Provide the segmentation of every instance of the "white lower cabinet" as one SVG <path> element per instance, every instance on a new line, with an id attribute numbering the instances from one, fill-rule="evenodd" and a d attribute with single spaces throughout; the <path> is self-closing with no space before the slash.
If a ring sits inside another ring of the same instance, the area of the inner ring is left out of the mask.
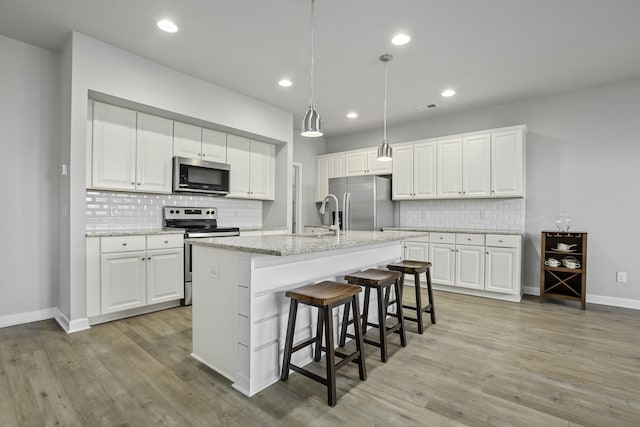
<path id="1" fill-rule="evenodd" d="M 87 238 L 87 317 L 94 317 L 181 299 L 184 295 L 184 259 L 183 236 L 178 233 L 168 235 L 141 235 Z"/>
<path id="2" fill-rule="evenodd" d="M 482 296 L 518 301 L 522 295 L 521 278 L 521 236 L 477 233 L 450 233 L 432 232 L 424 237 L 404 242 L 404 259 L 432 262 L 431 272 L 432 284 L 444 286 L 441 289 L 465 293 Z"/>
<path id="3" fill-rule="evenodd" d="M 146 255 L 145 251 L 133 251 L 135 252 L 114 253 L 101 255 L 101 314 L 106 314 L 139 307 L 146 305 Z"/>

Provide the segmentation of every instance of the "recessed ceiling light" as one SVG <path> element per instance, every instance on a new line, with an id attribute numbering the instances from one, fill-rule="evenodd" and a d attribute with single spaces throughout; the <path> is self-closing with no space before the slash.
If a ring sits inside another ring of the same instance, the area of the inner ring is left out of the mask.
<path id="1" fill-rule="evenodd" d="M 161 20 L 157 22 L 157 26 L 162 30 L 169 33 L 174 33 L 178 31 L 178 27 L 171 21 L 167 20 Z"/>
<path id="2" fill-rule="evenodd" d="M 278 84 L 283 87 L 288 87 L 292 86 L 292 82 L 290 80 L 286 79 L 283 79 L 279 81 Z"/>
<path id="3" fill-rule="evenodd" d="M 354 112 L 350 112 L 345 116 L 348 118 L 353 119 L 358 117 L 358 114 Z"/>
<path id="4" fill-rule="evenodd" d="M 446 89 L 440 94 L 444 97 L 450 97 L 456 94 L 456 91 L 452 89 Z"/>
<path id="5" fill-rule="evenodd" d="M 396 34 L 392 39 L 392 43 L 395 45 L 403 45 L 408 43 L 411 39 L 412 38 L 408 35 L 404 34 Z"/>

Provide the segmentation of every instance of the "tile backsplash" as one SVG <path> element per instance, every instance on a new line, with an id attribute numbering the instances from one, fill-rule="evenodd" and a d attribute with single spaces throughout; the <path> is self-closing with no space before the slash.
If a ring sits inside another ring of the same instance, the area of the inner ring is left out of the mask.
<path id="1" fill-rule="evenodd" d="M 525 209 L 525 198 L 515 199 L 484 199 L 404 201 L 400 202 L 400 226 L 425 227 L 455 229 L 474 229 L 524 231 Z"/>
<path id="2" fill-rule="evenodd" d="M 86 195 L 86 230 L 134 229 L 150 229 L 162 227 L 162 207 L 167 206 L 191 206 L 214 207 L 218 208 L 218 225 L 223 226 L 262 226 L 262 201 L 253 200 L 231 199 L 192 195 L 173 195 L 133 193 L 87 190 Z"/>

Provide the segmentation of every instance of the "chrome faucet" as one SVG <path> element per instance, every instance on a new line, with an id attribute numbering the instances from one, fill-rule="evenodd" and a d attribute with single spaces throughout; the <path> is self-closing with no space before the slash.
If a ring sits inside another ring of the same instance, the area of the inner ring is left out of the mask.
<path id="1" fill-rule="evenodd" d="M 339 208 L 338 201 L 337 197 L 333 194 L 328 194 L 323 200 L 319 210 L 319 214 L 325 214 L 327 202 L 332 198 L 335 202 L 336 208 L 334 220 L 334 223 L 329 229 L 334 231 L 334 235 L 338 236 L 340 227 L 339 224 L 339 211 L 338 213 Z"/>

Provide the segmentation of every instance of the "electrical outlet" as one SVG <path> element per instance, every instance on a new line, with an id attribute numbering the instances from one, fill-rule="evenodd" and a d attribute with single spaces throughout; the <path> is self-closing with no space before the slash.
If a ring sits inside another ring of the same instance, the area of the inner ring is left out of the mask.
<path id="1" fill-rule="evenodd" d="M 627 283 L 627 273 L 625 272 L 617 272 L 616 279 L 617 282 L 622 283 Z"/>
<path id="2" fill-rule="evenodd" d="M 219 268 L 217 267 L 213 267 L 212 265 L 209 270 L 209 278 L 218 279 L 219 279 Z"/>
<path id="3" fill-rule="evenodd" d="M 115 206 L 111 206 L 110 211 L 110 216 L 114 217 L 118 215 L 118 211 L 116 207 Z"/>

